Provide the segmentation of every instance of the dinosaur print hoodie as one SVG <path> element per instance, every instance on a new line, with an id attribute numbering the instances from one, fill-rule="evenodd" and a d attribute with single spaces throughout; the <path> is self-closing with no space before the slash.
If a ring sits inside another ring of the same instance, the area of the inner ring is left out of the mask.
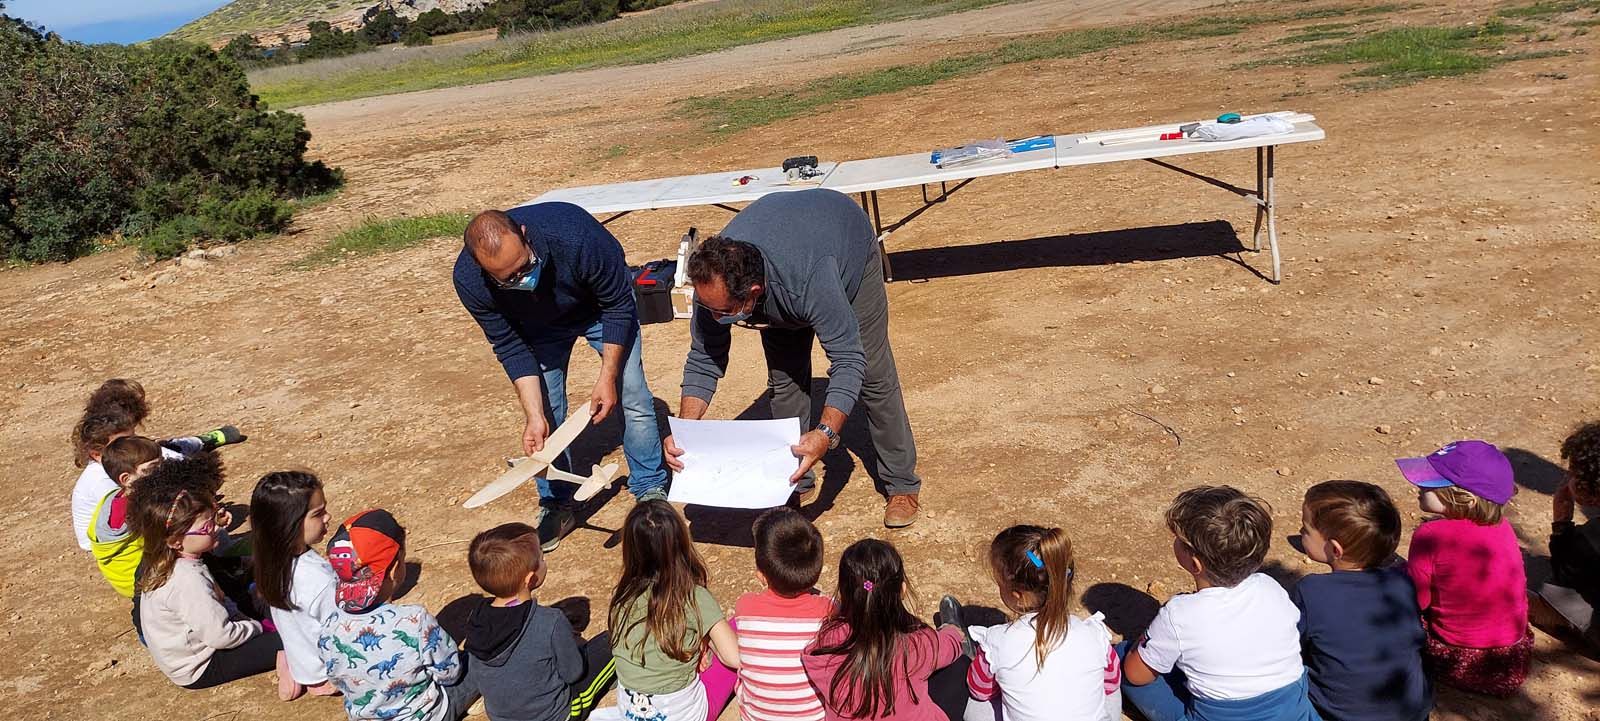
<path id="1" fill-rule="evenodd" d="M 460 679 L 462 668 L 455 642 L 422 606 L 383 604 L 362 614 L 335 612 L 322 623 L 318 640 L 318 653 L 327 676 L 341 692 L 350 721 L 444 721 L 449 709 L 443 686 L 452 685 Z"/>

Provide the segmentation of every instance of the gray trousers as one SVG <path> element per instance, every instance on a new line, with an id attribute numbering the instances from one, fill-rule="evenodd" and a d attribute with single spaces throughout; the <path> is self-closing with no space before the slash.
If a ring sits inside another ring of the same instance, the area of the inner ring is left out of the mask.
<path id="1" fill-rule="evenodd" d="M 866 361 L 865 379 L 854 412 L 865 412 L 870 439 L 875 453 L 875 472 L 889 496 L 917 493 L 922 482 L 915 472 L 916 449 L 888 336 L 888 305 L 881 258 L 875 251 L 865 270 L 862 284 L 852 303 L 859 325 Z M 769 328 L 760 331 L 768 369 L 768 386 L 772 397 L 771 404 L 774 418 L 798 417 L 806 421 L 802 430 L 807 431 L 815 426 L 811 395 L 813 330 L 809 328 L 793 329 Z M 814 469 L 798 483 L 801 490 L 812 488 L 816 480 Z"/>

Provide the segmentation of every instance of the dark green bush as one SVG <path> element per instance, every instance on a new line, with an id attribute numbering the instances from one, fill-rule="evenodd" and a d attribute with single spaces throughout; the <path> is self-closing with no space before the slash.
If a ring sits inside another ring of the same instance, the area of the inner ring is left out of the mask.
<path id="1" fill-rule="evenodd" d="M 73 44 L 0 14 L 0 124 L 0 256 L 34 262 L 75 258 L 93 251 L 96 239 L 119 230 L 130 236 L 149 236 L 141 245 L 157 256 L 171 255 L 173 247 L 199 237 L 230 241 L 284 228 L 291 210 L 285 199 L 324 192 L 341 184 L 341 172 L 303 158 L 310 136 L 300 115 L 269 111 L 255 100 L 237 63 L 202 46 L 159 40 L 142 47 Z"/>
<path id="2" fill-rule="evenodd" d="M 160 259 L 174 257 L 183 253 L 203 235 L 200 221 L 193 217 L 185 215 L 176 217 L 161 224 L 148 233 L 138 237 L 137 245 L 141 253 L 151 258 Z"/>

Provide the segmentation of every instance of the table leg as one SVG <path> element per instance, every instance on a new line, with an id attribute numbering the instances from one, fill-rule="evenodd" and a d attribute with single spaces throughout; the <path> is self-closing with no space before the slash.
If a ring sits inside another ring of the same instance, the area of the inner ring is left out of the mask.
<path id="1" fill-rule="evenodd" d="M 1255 194 L 1254 198 L 1256 209 L 1253 233 L 1253 250 L 1260 251 L 1261 247 L 1261 236 L 1263 216 L 1265 210 L 1263 206 L 1264 198 L 1264 149 L 1257 146 L 1256 161 L 1257 159 Z"/>
<path id="2" fill-rule="evenodd" d="M 1275 146 L 1267 146 L 1266 151 L 1265 186 L 1264 209 L 1267 219 L 1268 237 L 1272 260 L 1272 282 L 1276 284 L 1281 281 L 1280 257 L 1275 222 Z"/>

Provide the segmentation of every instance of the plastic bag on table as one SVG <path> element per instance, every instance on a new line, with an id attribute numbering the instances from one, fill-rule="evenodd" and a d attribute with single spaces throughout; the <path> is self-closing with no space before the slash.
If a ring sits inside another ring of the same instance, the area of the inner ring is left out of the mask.
<path id="1" fill-rule="evenodd" d="M 937 150 L 932 154 L 932 162 L 941 169 L 961 166 L 1009 156 L 1011 152 L 1004 138 L 997 138 L 974 141 L 959 146 Z"/>

